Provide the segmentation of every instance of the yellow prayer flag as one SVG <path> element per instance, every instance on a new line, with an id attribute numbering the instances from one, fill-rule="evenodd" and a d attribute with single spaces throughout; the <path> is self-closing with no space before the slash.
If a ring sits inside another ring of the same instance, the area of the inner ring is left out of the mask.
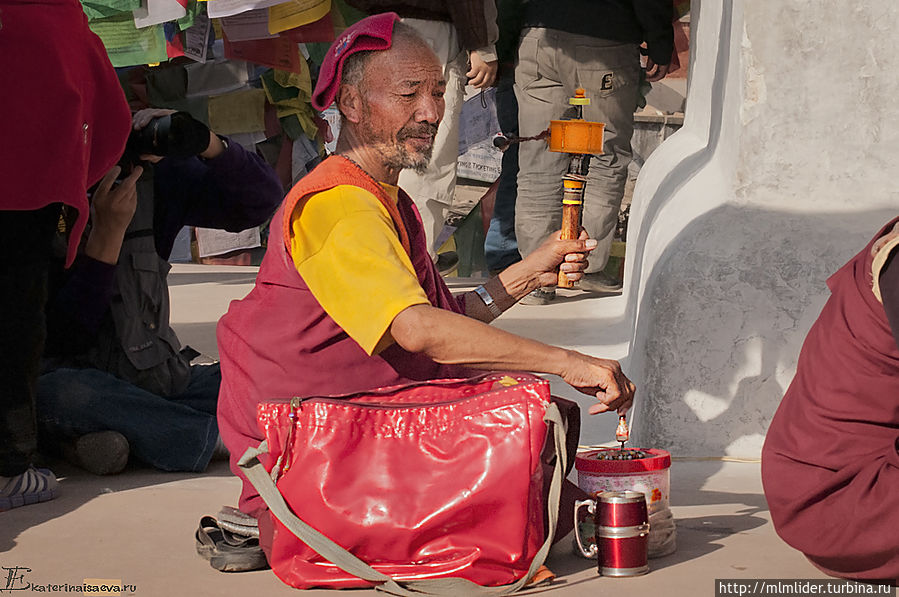
<path id="1" fill-rule="evenodd" d="M 226 135 L 261 131 L 265 129 L 264 116 L 265 92 L 260 89 L 249 89 L 208 98 L 208 108 L 209 126 L 214 132 Z"/>
<path id="2" fill-rule="evenodd" d="M 317 21 L 330 12 L 331 8 L 331 0 L 288 0 L 290 1 L 269 7 L 269 33 L 274 34 Z"/>
<path id="3" fill-rule="evenodd" d="M 283 87 L 295 87 L 299 89 L 299 100 L 303 102 L 310 102 L 313 89 L 311 79 L 311 75 L 308 65 L 305 60 L 300 60 L 301 73 L 295 73 L 291 71 L 274 70 L 274 80 Z"/>

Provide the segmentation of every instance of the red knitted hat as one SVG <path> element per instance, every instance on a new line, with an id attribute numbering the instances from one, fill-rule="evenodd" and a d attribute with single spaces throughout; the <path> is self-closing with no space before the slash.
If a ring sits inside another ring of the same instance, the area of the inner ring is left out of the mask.
<path id="1" fill-rule="evenodd" d="M 331 44 L 323 61 L 312 97 L 311 104 L 317 110 L 324 110 L 334 101 L 339 85 L 345 60 L 349 56 L 357 52 L 372 50 L 385 50 L 391 47 L 393 27 L 399 16 L 395 13 L 389 12 L 368 17 L 359 21 L 348 28 Z"/>

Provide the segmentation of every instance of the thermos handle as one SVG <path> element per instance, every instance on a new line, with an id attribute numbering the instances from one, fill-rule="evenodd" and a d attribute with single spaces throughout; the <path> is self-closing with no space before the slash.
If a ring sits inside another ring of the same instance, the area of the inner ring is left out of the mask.
<path id="1" fill-rule="evenodd" d="M 580 534 L 578 515 L 580 508 L 586 506 L 590 515 L 594 515 L 596 510 L 596 501 L 592 499 L 576 500 L 574 511 L 574 527 L 577 547 L 585 558 L 593 558 L 597 556 L 598 548 L 595 542 L 587 549 L 584 548 L 584 544 Z"/>

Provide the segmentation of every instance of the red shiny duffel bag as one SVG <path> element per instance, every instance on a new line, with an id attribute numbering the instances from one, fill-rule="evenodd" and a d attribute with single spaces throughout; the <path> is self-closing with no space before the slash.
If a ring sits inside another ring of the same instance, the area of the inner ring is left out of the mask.
<path id="1" fill-rule="evenodd" d="M 270 537 L 261 537 L 274 572 L 283 582 L 298 588 L 325 587 L 330 588 L 377 587 L 396 594 L 430 594 L 458 595 L 478 591 L 479 586 L 503 587 L 502 594 L 522 588 L 545 560 L 557 522 L 559 495 L 566 463 L 566 426 L 556 404 L 551 402 L 548 382 L 533 375 L 493 373 L 466 380 L 439 380 L 381 389 L 361 394 L 261 403 L 257 418 L 267 440 L 256 450 L 248 450 L 239 465 L 271 509 Z M 556 455 L 548 497 L 544 500 L 542 454 L 546 442 Z M 267 468 L 257 458 L 268 452 Z"/>

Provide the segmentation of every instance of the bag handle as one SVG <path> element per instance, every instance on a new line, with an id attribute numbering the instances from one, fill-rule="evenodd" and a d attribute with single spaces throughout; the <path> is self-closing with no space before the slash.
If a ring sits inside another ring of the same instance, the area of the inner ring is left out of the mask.
<path id="1" fill-rule="evenodd" d="M 257 448 L 248 448 L 237 464 L 253 485 L 276 518 L 297 537 L 320 555 L 343 571 L 375 584 L 377 589 L 395 595 L 406 597 L 418 597 L 425 595 L 456 597 L 463 595 L 507 595 L 522 589 L 544 563 L 552 544 L 558 519 L 561 490 L 567 458 L 565 446 L 566 426 L 557 405 L 550 401 L 543 420 L 552 425 L 556 458 L 547 501 L 547 516 L 548 530 L 546 540 L 535 556 L 526 575 L 514 583 L 496 587 L 485 587 L 463 578 L 443 578 L 404 582 L 398 581 L 376 570 L 299 518 L 292 512 L 258 457 L 267 452 L 267 442 L 263 441 Z"/>

